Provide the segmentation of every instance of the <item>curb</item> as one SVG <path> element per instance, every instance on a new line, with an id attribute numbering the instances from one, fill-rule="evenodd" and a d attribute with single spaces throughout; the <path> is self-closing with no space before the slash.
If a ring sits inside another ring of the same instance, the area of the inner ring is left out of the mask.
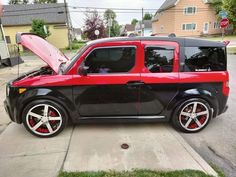
<path id="1" fill-rule="evenodd" d="M 168 127 L 169 130 L 174 137 L 176 137 L 176 138 L 179 142 L 186 150 L 199 165 L 200 166 L 201 166 L 203 172 L 204 172 L 209 175 L 211 175 L 215 177 L 218 177 L 218 175 L 216 171 L 199 155 L 183 138 L 179 133 L 172 129 Z"/>

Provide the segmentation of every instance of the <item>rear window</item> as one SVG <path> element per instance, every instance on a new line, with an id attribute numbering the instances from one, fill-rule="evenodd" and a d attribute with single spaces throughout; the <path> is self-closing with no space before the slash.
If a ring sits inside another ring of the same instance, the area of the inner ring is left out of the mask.
<path id="1" fill-rule="evenodd" d="M 224 71 L 226 70 L 226 55 L 225 48 L 223 47 L 185 47 L 185 56 L 181 64 L 182 68 L 182 71 L 187 72 L 197 72 Z"/>

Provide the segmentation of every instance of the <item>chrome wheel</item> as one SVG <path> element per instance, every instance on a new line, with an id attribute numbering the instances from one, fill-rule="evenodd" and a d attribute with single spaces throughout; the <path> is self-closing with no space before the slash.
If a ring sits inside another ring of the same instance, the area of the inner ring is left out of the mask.
<path id="1" fill-rule="evenodd" d="M 209 120 L 210 116 L 210 112 L 208 107 L 203 103 L 198 101 L 192 101 L 184 106 L 180 111 L 178 119 L 181 126 L 181 127 L 187 131 L 192 132 L 197 131 L 201 129 L 206 125 Z"/>
<path id="2" fill-rule="evenodd" d="M 62 125 L 62 116 L 59 110 L 53 106 L 48 104 L 38 104 L 29 109 L 26 115 L 26 123 L 29 129 L 35 134 L 42 136 L 49 136 L 54 134 L 59 130 Z"/>

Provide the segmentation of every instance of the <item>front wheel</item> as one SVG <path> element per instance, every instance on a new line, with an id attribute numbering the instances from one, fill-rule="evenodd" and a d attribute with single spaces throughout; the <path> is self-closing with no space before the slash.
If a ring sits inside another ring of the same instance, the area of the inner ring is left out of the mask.
<path id="1" fill-rule="evenodd" d="M 212 113 L 211 109 L 209 105 L 205 100 L 199 99 L 195 98 L 197 99 L 191 99 L 187 101 L 186 101 L 179 106 L 173 116 L 172 121 L 173 125 L 178 129 L 184 132 L 198 132 L 205 128 L 208 124 L 211 119 L 212 115 Z"/>
<path id="2" fill-rule="evenodd" d="M 41 137 L 51 137 L 56 135 L 60 133 L 65 127 L 67 123 L 67 116 L 65 111 L 63 107 L 62 107 L 58 104 L 52 101 L 46 100 L 35 100 L 37 101 L 33 101 L 27 105 L 23 111 L 23 123 L 26 129 L 32 134 Z"/>

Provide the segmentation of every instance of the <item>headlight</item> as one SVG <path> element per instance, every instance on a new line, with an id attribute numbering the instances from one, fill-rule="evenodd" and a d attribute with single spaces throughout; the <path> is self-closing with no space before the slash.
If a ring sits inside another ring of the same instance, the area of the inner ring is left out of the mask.
<path id="1" fill-rule="evenodd" d="M 7 83 L 6 88 L 6 96 L 9 96 L 9 89 L 10 91 L 9 86 Z"/>

